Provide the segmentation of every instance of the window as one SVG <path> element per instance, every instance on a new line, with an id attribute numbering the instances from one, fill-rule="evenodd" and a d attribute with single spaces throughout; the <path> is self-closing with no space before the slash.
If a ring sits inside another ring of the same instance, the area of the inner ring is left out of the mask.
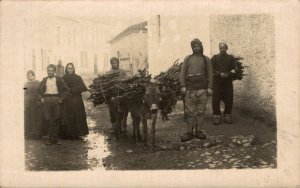
<path id="1" fill-rule="evenodd" d="M 44 59 L 43 61 L 44 57 L 43 49 L 41 49 L 41 62 L 42 70 L 45 70 Z"/>
<path id="2" fill-rule="evenodd" d="M 60 27 L 58 25 L 57 30 L 57 43 L 60 44 Z"/>
<path id="3" fill-rule="evenodd" d="M 81 55 L 81 65 L 80 63 L 81 67 L 88 67 L 88 59 L 87 52 L 83 52 L 82 50 L 80 57 Z"/>
<path id="4" fill-rule="evenodd" d="M 36 71 L 36 63 L 35 60 L 36 62 L 35 55 L 35 51 L 36 50 L 32 49 L 32 67 L 33 71 Z"/>
<path id="5" fill-rule="evenodd" d="M 94 74 L 97 74 L 98 72 L 97 58 L 97 54 L 94 54 Z"/>

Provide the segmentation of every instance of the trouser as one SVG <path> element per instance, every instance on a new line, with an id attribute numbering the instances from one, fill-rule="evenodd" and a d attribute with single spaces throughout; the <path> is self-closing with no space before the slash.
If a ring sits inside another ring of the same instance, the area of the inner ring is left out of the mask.
<path id="1" fill-rule="evenodd" d="M 185 98 L 185 111 L 187 126 L 187 132 L 191 134 L 193 134 L 194 129 L 195 131 L 195 132 L 200 130 L 203 125 L 204 121 L 204 117 L 207 103 L 208 102 L 208 98 L 206 90 L 202 89 L 198 90 L 188 90 L 186 95 Z"/>
<path id="2" fill-rule="evenodd" d="M 213 86 L 213 95 L 212 102 L 213 114 L 216 115 L 221 115 L 220 104 L 221 101 L 223 101 L 225 105 L 224 115 L 225 114 L 231 114 L 233 105 L 233 87 L 232 80 L 226 80 L 214 79 Z"/>
<path id="3" fill-rule="evenodd" d="M 61 111 L 61 107 L 59 103 L 59 97 L 57 96 L 46 96 L 45 98 L 45 102 L 43 106 L 43 114 L 44 118 L 48 131 L 48 135 L 51 137 L 58 137 L 59 133 L 60 125 Z"/>

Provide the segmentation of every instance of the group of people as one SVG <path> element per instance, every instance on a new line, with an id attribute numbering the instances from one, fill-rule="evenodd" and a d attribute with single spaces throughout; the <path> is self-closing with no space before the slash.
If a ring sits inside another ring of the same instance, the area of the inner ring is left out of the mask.
<path id="1" fill-rule="evenodd" d="M 211 59 L 203 54 L 203 47 L 202 42 L 198 39 L 193 39 L 191 43 L 193 54 L 187 56 L 184 60 L 181 70 L 180 80 L 181 90 L 181 94 L 184 95 L 185 105 L 185 111 L 187 127 L 187 132 L 181 137 L 181 141 L 184 142 L 188 141 L 194 138 L 205 139 L 206 135 L 201 130 L 203 124 L 206 107 L 208 100 L 208 96 L 212 96 L 212 106 L 214 118 L 214 125 L 218 125 L 222 123 L 220 106 L 220 102 L 223 101 L 225 105 L 224 116 L 224 122 L 228 124 L 232 124 L 232 115 L 231 117 L 233 102 L 233 81 L 232 77 L 236 72 L 235 58 L 227 53 L 228 45 L 224 42 L 219 42 L 219 53 L 213 56 Z"/>
<path id="2" fill-rule="evenodd" d="M 45 135 L 49 136 L 46 144 L 50 145 L 55 144 L 62 144 L 60 138 L 69 139 L 81 139 L 81 136 L 84 136 L 88 134 L 86 115 L 81 93 L 88 90 L 80 76 L 75 73 L 75 68 L 72 62 L 68 64 L 67 63 L 65 71 L 60 61 L 56 67 L 53 63 L 47 66 L 47 74 L 49 75 L 40 82 L 36 80 L 34 71 L 30 70 L 27 73 L 27 82 L 24 88 L 25 94 L 24 98 L 25 102 L 25 131 L 24 129 L 25 138 L 40 138 Z"/>
<path id="3" fill-rule="evenodd" d="M 25 85 L 25 137 L 42 137 L 47 130 L 49 137 L 47 144 L 61 144 L 59 137 L 76 139 L 88 134 L 86 115 L 81 93 L 87 91 L 87 89 L 81 77 L 75 73 L 75 69 L 72 63 L 67 64 L 65 74 L 60 61 L 58 66 L 51 64 L 47 67 L 48 76 L 44 78 L 40 83 L 35 78 L 35 73 L 31 70 L 27 72 L 28 81 Z M 180 78 L 181 93 L 184 97 L 185 103 L 185 111 L 187 127 L 187 132 L 181 137 L 181 141 L 185 142 L 194 138 L 205 139 L 206 135 L 201 131 L 204 121 L 206 107 L 208 100 L 208 96 L 212 96 L 212 106 L 214 118 L 214 125 L 218 125 L 222 123 L 223 118 L 221 118 L 220 102 L 223 101 L 225 105 L 224 116 L 224 123 L 232 124 L 232 117 L 231 117 L 233 102 L 233 82 L 232 77 L 236 70 L 235 59 L 227 53 L 228 45 L 223 42 L 219 42 L 219 53 L 213 56 L 211 59 L 203 54 L 203 47 L 202 43 L 199 39 L 195 39 L 191 41 L 192 53 L 185 58 L 181 69 Z M 125 76 L 126 72 L 119 68 L 119 59 L 115 57 L 110 59 L 111 69 L 108 73 L 119 72 Z M 116 125 L 116 121 L 114 117 L 113 109 L 111 106 L 110 111 L 110 118 L 114 129 Z"/>
<path id="4" fill-rule="evenodd" d="M 218 125 L 223 122 L 229 124 L 233 123 L 231 114 L 233 105 L 233 76 L 236 72 L 235 58 L 227 53 L 228 45 L 224 42 L 219 42 L 219 53 L 210 58 L 204 55 L 202 42 L 198 39 L 191 40 L 191 45 L 193 53 L 185 58 L 181 68 L 180 79 L 181 94 L 184 96 L 185 106 L 185 115 L 187 126 L 187 132 L 181 137 L 181 141 L 184 142 L 188 141 L 194 138 L 205 139 L 206 135 L 202 131 L 205 115 L 206 108 L 209 96 L 212 96 L 212 106 L 214 118 L 214 125 Z M 114 57 L 110 59 L 111 67 L 110 73 L 114 72 L 118 72 L 123 75 L 127 75 L 125 71 L 119 68 L 119 62 L 118 58 Z M 116 125 L 112 106 L 110 110 L 111 121 L 113 129 Z M 221 115 L 220 104 L 222 100 L 225 105 L 224 116 Z M 126 122 L 123 122 L 123 126 L 126 126 Z"/>

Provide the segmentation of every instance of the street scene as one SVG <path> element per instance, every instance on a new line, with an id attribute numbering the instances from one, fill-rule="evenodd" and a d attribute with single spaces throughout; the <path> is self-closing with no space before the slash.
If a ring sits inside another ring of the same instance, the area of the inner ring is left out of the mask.
<path id="1" fill-rule="evenodd" d="M 182 101 L 177 103 L 176 109 L 170 116 L 170 120 L 163 122 L 159 116 L 157 126 L 157 142 L 158 148 L 155 152 L 143 150 L 143 146 L 142 142 L 134 144 L 132 138 L 132 131 L 131 118 L 128 118 L 128 140 L 124 140 L 116 141 L 116 137 L 110 134 L 111 126 L 108 109 L 106 105 L 102 105 L 95 108 L 93 104 L 85 101 L 89 131 L 89 135 L 82 140 L 63 140 L 63 144 L 58 146 L 54 145 L 46 146 L 47 137 L 37 140 L 25 140 L 25 150 L 26 170 L 42 171 L 49 170 L 57 171 L 92 170 L 137 170 L 172 169 L 176 170 L 185 169 L 242 169 L 251 168 L 255 169 L 266 168 L 276 168 L 276 133 L 273 127 L 270 127 L 258 120 L 237 114 L 235 115 L 236 123 L 229 125 L 222 125 L 218 128 L 212 124 L 212 116 L 208 114 L 205 123 L 204 128 L 210 139 L 201 141 L 194 139 L 187 143 L 182 143 L 179 138 L 185 130 L 186 126 L 184 122 Z M 247 146 L 234 144 L 233 139 L 239 140 Z M 255 137 L 254 141 L 249 140 L 242 142 L 251 136 Z M 88 97 L 90 93 L 85 93 L 84 98 Z"/>
<path id="2" fill-rule="evenodd" d="M 274 17 L 268 14 L 230 15 L 203 13 L 203 16 L 179 15 L 172 16 L 163 14 L 122 16 L 114 15 L 99 15 L 96 9 L 91 9 L 91 13 L 83 14 L 74 10 L 69 15 L 62 12 L 48 12 L 44 17 L 31 14 L 22 20 L 23 34 L 24 88 L 24 112 L 25 166 L 28 171 L 134 170 L 228 169 L 277 169 L 277 127 L 275 95 L 275 44 Z M 199 28 L 197 23 L 203 23 Z"/>

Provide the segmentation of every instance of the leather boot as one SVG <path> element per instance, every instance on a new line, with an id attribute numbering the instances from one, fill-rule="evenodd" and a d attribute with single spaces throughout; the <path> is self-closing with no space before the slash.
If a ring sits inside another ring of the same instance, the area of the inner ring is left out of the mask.
<path id="1" fill-rule="evenodd" d="M 112 122 L 112 129 L 110 130 L 110 134 L 115 134 L 116 125 L 115 121 L 113 124 Z"/>
<path id="2" fill-rule="evenodd" d="M 214 115 L 214 125 L 218 125 L 221 124 L 221 116 L 219 115 Z"/>
<path id="3" fill-rule="evenodd" d="M 232 123 L 232 118 L 231 114 L 225 114 L 224 121 L 226 124 L 232 124 L 233 122 Z"/>
<path id="4" fill-rule="evenodd" d="M 196 138 L 201 139 L 206 139 L 206 135 L 201 131 L 196 131 L 195 136 Z"/>
<path id="5" fill-rule="evenodd" d="M 184 142 L 192 140 L 194 137 L 192 133 L 187 133 L 189 132 L 185 133 L 181 138 L 181 141 Z"/>

